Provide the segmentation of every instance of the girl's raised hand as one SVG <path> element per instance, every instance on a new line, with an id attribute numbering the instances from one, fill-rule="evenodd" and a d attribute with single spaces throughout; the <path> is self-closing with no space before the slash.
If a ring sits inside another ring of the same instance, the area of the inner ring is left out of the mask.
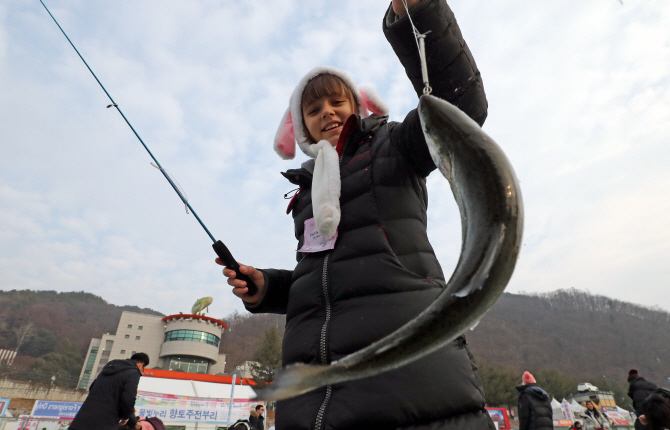
<path id="1" fill-rule="evenodd" d="M 251 304 L 257 304 L 264 295 L 264 277 L 262 273 L 253 267 L 244 265 L 238 262 L 240 265 L 240 272 L 245 275 L 246 275 L 254 282 L 258 289 L 257 293 L 251 297 L 248 293 L 247 283 L 245 281 L 237 280 L 235 271 L 231 270 L 226 267 L 223 270 L 223 275 L 228 278 L 228 284 L 233 287 L 233 294 L 240 298 L 245 302 Z M 225 264 L 218 258 L 214 261 L 221 266 L 225 266 Z"/>
<path id="2" fill-rule="evenodd" d="M 407 15 L 407 12 L 403 3 L 403 0 L 392 0 L 393 9 L 396 15 L 403 17 Z M 410 10 L 420 2 L 420 0 L 405 0 L 407 4 L 408 9 Z"/>

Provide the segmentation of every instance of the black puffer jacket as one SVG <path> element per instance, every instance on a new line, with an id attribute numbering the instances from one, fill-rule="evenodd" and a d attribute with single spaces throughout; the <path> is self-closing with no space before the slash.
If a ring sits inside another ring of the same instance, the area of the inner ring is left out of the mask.
<path id="1" fill-rule="evenodd" d="M 518 401 L 519 425 L 519 430 L 553 430 L 553 412 L 549 395 L 535 383 L 531 383 L 516 387 L 519 392 Z"/>
<path id="2" fill-rule="evenodd" d="M 69 427 L 70 430 L 116 430 L 119 426 L 119 420 L 129 419 L 128 423 L 132 429 L 138 420 L 134 415 L 134 408 L 138 385 L 141 375 L 138 367 L 133 360 L 113 360 L 108 362 L 90 387 L 88 396 Z"/>
<path id="3" fill-rule="evenodd" d="M 250 413 L 249 422 L 253 430 L 263 430 L 265 427 L 264 420 L 265 420 L 263 416 L 258 413 L 254 410 L 253 409 Z"/>
<path id="4" fill-rule="evenodd" d="M 641 406 L 645 399 L 650 395 L 657 389 L 656 385 L 648 381 L 642 377 L 637 377 L 629 381 L 629 389 L 627 394 L 633 401 L 633 406 L 635 409 L 635 411 L 638 416 L 643 414 Z"/>
<path id="5" fill-rule="evenodd" d="M 353 115 L 344 126 L 341 137 L 346 142 L 341 152 L 341 216 L 335 248 L 331 251 L 307 254 L 299 253 L 295 271 L 265 270 L 267 289 L 260 304 L 247 308 L 253 312 L 287 313 L 287 320 L 283 346 L 283 363 L 329 363 L 366 346 L 395 330 L 424 310 L 445 287 L 445 279 L 427 236 L 427 196 L 425 177 L 435 168 L 427 149 L 417 112 L 413 109 L 402 123 L 388 123 L 385 117 L 360 118 Z M 329 386 L 278 403 L 276 415 L 277 429 L 479 429 L 493 429 L 494 425 L 484 408 L 484 396 L 476 365 L 463 336 L 448 345 L 422 359 L 396 370 L 361 380 Z M 412 11 L 412 18 L 419 31 L 433 31 L 426 40 L 433 94 L 457 105 L 481 124 L 486 117 L 486 101 L 478 71 L 451 11 L 444 0 L 425 0 Z M 421 74 L 416 46 L 407 17 L 396 20 L 390 8 L 384 22 L 385 34 L 413 80 Z M 303 244 L 304 221 L 313 217 L 311 201 L 311 172 L 305 168 L 288 171 L 283 175 L 303 189 L 294 199 L 292 210 L 299 249 Z"/>

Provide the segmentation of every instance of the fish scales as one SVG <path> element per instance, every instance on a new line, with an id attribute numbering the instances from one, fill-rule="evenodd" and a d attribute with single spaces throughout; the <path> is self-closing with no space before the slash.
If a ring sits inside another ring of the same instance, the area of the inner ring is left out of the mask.
<path id="1" fill-rule="evenodd" d="M 364 378 L 398 368 L 429 354 L 455 339 L 477 323 L 501 295 L 513 273 L 521 245 L 523 226 L 523 205 L 519 185 L 511 165 L 501 148 L 470 118 L 456 107 L 445 101 L 430 95 L 420 97 L 418 110 L 424 135 L 432 157 L 438 169 L 449 182 L 460 212 L 462 228 L 462 247 L 458 263 L 444 290 L 438 295 L 433 303 L 415 318 L 385 337 L 362 349 L 328 365 L 293 364 L 279 372 L 271 386 L 258 392 L 258 399 L 277 400 L 293 397 L 323 386 Z"/>

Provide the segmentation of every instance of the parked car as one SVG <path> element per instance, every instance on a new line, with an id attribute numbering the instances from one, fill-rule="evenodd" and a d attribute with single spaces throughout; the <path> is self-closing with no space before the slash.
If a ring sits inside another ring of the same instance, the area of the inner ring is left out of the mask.
<path id="1" fill-rule="evenodd" d="M 587 382 L 579 384 L 577 388 L 578 392 L 585 392 L 592 391 L 594 392 L 599 391 L 598 388 Z"/>

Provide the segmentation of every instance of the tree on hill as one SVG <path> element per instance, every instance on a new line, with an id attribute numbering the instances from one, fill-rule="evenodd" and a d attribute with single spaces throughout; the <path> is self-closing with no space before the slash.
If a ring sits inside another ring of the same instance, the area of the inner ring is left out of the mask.
<path id="1" fill-rule="evenodd" d="M 539 385 L 548 392 L 550 396 L 556 399 L 560 402 L 563 398 L 567 398 L 571 394 L 576 394 L 578 385 L 581 381 L 577 378 L 566 375 L 554 369 L 543 369 L 535 371 L 531 371 Z"/>
<path id="2" fill-rule="evenodd" d="M 525 369 L 537 372 L 544 369 L 552 369 L 583 382 L 596 382 L 604 373 L 615 383 L 626 384 L 627 371 L 631 368 L 643 369 L 647 379 L 658 384 L 667 378 L 667 364 L 670 360 L 670 349 L 667 342 L 659 341 L 666 338 L 670 330 L 670 313 L 663 311 L 594 295 L 576 290 L 565 290 L 541 295 L 503 294 L 474 330 L 466 333 L 469 344 L 478 362 L 512 369 L 520 375 Z"/>
<path id="3" fill-rule="evenodd" d="M 282 363 L 281 354 L 282 347 L 278 329 L 274 326 L 270 326 L 265 332 L 263 336 L 258 343 L 254 356 L 255 363 L 251 364 L 251 371 L 253 379 L 260 389 L 272 382 L 274 378 L 275 371 L 281 368 Z"/>
<path id="4" fill-rule="evenodd" d="M 40 357 L 48 353 L 52 352 L 58 343 L 58 339 L 53 334 L 50 330 L 39 328 L 31 338 L 23 343 L 19 351 L 19 353 L 28 355 L 34 357 Z"/>
<path id="5" fill-rule="evenodd" d="M 30 369 L 36 371 L 38 381 L 47 383 L 53 380 L 55 385 L 77 386 L 76 385 L 84 360 L 80 355 L 75 344 L 68 339 L 64 339 L 59 342 L 54 351 L 47 354 L 36 360 L 30 365 Z"/>
<path id="6" fill-rule="evenodd" d="M 23 344 L 34 336 L 36 329 L 35 324 L 31 322 L 26 322 L 28 323 L 23 324 L 12 329 L 13 332 L 16 338 L 16 351 L 18 352 Z"/>
<path id="7" fill-rule="evenodd" d="M 260 338 L 267 331 L 269 327 L 273 326 L 277 329 L 279 338 L 283 337 L 285 323 L 285 319 L 284 315 L 271 314 L 251 314 L 249 313 L 243 314 L 236 311 L 222 318 L 228 328 L 222 335 L 220 345 L 220 352 L 226 354 L 226 369 L 232 369 L 246 361 L 252 361 Z"/>
<path id="8" fill-rule="evenodd" d="M 516 405 L 517 401 L 518 393 L 515 387 L 520 384 L 521 379 L 519 375 L 511 369 L 499 366 L 491 366 L 483 363 L 479 366 L 482 383 L 484 388 L 486 401 L 486 405 L 492 407 L 503 407 Z"/>
<path id="9" fill-rule="evenodd" d="M 18 354 L 29 354 L 35 358 L 52 351 L 56 344 L 53 340 L 59 341 L 66 338 L 75 344 L 80 355 L 84 357 L 92 338 L 98 338 L 105 333 L 114 333 L 123 310 L 156 315 L 163 315 L 155 311 L 131 306 L 121 307 L 108 303 L 100 297 L 84 292 L 65 292 L 61 293 L 54 291 L 10 290 L 12 291 L 0 291 L 0 349 L 15 349 L 17 342 L 15 331 L 30 324 L 34 326 L 35 338 L 25 337 Z M 23 361 L 16 359 L 16 363 Z"/>

